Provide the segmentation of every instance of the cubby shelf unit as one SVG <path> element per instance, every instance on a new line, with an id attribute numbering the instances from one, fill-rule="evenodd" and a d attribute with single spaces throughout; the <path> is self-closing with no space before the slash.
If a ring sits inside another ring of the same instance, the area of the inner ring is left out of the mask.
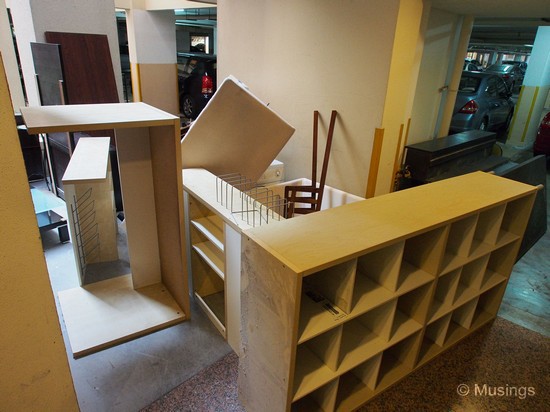
<path id="1" fill-rule="evenodd" d="M 466 175 L 355 203 L 267 226 L 244 231 L 242 243 L 242 353 L 239 369 L 239 393 L 246 410 L 285 411 L 317 410 L 324 411 L 350 411 L 365 403 L 378 394 L 491 320 L 496 316 L 529 216 L 537 188 L 482 172 Z"/>

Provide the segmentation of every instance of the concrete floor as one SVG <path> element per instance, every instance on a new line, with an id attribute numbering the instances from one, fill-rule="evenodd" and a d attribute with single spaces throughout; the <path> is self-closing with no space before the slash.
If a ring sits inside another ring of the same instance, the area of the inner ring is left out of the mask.
<path id="1" fill-rule="evenodd" d="M 77 270 L 71 243 L 61 244 L 56 230 L 52 230 L 42 236 L 46 260 L 52 288 L 54 292 L 69 363 L 81 412 L 118 411 L 137 411 L 147 406 L 170 390 L 227 354 L 232 350 L 198 306 L 191 301 L 191 320 L 79 359 L 73 358 L 57 295 L 58 291 L 78 287 Z M 65 216 L 62 209 L 54 209 Z"/>
<path id="2" fill-rule="evenodd" d="M 180 324 L 76 360 L 72 356 L 57 297 L 58 291 L 78 286 L 76 267 L 71 243 L 59 244 L 58 233 L 54 230 L 43 235 L 43 244 L 52 286 L 57 304 L 69 362 L 81 412 L 115 411 L 136 411 L 148 405 L 187 379 L 227 354 L 231 349 L 200 309 L 192 302 L 191 320 Z M 522 326 L 538 332 L 550 337 L 550 328 L 548 278 L 550 271 L 550 230 L 545 235 L 515 266 L 499 315 Z M 546 181 L 550 184 L 550 173 Z"/>

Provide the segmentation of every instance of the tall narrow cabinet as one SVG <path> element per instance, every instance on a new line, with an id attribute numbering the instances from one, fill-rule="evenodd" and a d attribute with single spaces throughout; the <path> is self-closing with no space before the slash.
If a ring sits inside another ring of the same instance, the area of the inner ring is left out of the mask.
<path id="1" fill-rule="evenodd" d="M 495 318 L 529 217 L 536 191 L 534 187 L 482 172 L 478 172 L 281 222 L 275 225 L 247 230 L 242 239 L 243 260 L 242 295 L 243 349 L 239 373 L 239 394 L 248 411 L 352 411 Z"/>
<path id="2" fill-rule="evenodd" d="M 132 283 L 134 289 L 157 284 L 164 285 L 181 310 L 179 319 L 183 320 L 190 316 L 186 264 L 183 207 L 183 192 L 181 168 L 180 123 L 179 118 L 144 103 L 107 103 L 75 105 L 30 107 L 20 109 L 30 134 L 103 130 L 115 129 L 118 157 L 123 196 Z"/>

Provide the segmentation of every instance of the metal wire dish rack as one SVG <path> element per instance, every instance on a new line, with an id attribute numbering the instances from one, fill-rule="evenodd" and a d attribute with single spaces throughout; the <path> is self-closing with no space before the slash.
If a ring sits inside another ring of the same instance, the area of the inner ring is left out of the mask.
<path id="1" fill-rule="evenodd" d="M 284 220 L 286 217 L 286 212 L 288 208 L 288 202 L 282 197 L 269 188 L 259 185 L 254 181 L 238 173 L 233 173 L 216 176 L 216 201 L 230 211 L 236 219 L 240 219 L 253 227 L 264 225 L 276 221 Z"/>

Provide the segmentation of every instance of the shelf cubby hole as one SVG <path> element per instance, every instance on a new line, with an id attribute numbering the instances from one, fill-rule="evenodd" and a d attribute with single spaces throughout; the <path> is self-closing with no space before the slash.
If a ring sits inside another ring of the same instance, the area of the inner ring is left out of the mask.
<path id="1" fill-rule="evenodd" d="M 201 301 L 201 305 L 206 305 L 208 310 L 217 318 L 221 325 L 225 325 L 225 289 L 223 279 L 213 270 L 211 266 L 207 263 L 193 250 L 192 257 L 192 263 L 193 287 L 196 295 Z"/>
<path id="2" fill-rule="evenodd" d="M 393 300 L 370 311 L 348 322 L 343 325 L 342 348 L 340 360 L 340 370 L 348 370 L 363 362 L 374 353 L 380 352 L 387 347 L 395 314 L 397 301 Z"/>
<path id="3" fill-rule="evenodd" d="M 497 241 L 506 205 L 502 204 L 480 213 L 478 218 L 474 238 L 474 242 L 472 246 L 472 253 L 474 253 L 474 248 L 478 247 L 479 244 L 485 243 L 494 246 Z"/>
<path id="4" fill-rule="evenodd" d="M 439 353 L 440 353 L 444 344 L 451 319 L 451 313 L 449 313 L 444 316 L 429 324 L 426 327 L 424 336 L 420 350 L 418 364 L 421 364 L 431 359 Z"/>
<path id="5" fill-rule="evenodd" d="M 357 272 L 360 273 L 377 285 L 381 286 L 392 292 L 396 291 L 398 286 L 399 270 L 403 254 L 404 242 L 399 242 L 359 257 L 357 265 Z"/>
<path id="6" fill-rule="evenodd" d="M 476 328 L 480 326 L 496 316 L 498 312 L 506 286 L 506 282 L 502 282 L 490 289 L 480 295 L 478 299 L 472 322 L 472 328 Z"/>
<path id="7" fill-rule="evenodd" d="M 357 265 L 357 259 L 352 259 L 310 275 L 304 278 L 304 283 L 311 289 L 323 296 L 347 314 L 351 311 L 353 292 L 353 288 Z"/>
<path id="8" fill-rule="evenodd" d="M 470 329 L 472 321 L 477 304 L 478 298 L 474 298 L 474 299 L 455 309 L 452 314 L 452 321 L 467 329 Z"/>
<path id="9" fill-rule="evenodd" d="M 400 379 L 412 371 L 418 353 L 420 341 L 420 332 L 418 332 L 392 346 L 383 352 L 382 359 L 378 376 L 376 388 L 377 392 L 386 388 Z"/>
<path id="10" fill-rule="evenodd" d="M 297 347 L 295 364 L 292 402 L 296 401 L 302 398 L 325 385 L 329 382 L 337 378 L 337 374 L 322 361 L 307 345 L 302 344 Z"/>
<path id="11" fill-rule="evenodd" d="M 467 257 L 469 256 L 475 231 L 478 215 L 472 215 L 454 222 L 448 226 L 448 233 L 441 272 L 444 273 L 451 271 L 462 265 Z"/>
<path id="12" fill-rule="evenodd" d="M 505 280 L 509 277 L 516 259 L 518 251 L 519 239 L 514 242 L 501 247 L 491 253 L 488 262 L 487 269 L 481 283 L 481 289 L 484 290 L 489 288 Z"/>
<path id="13" fill-rule="evenodd" d="M 453 311 L 447 331 L 447 337 L 446 335 L 445 345 L 452 345 L 467 335 L 470 331 L 473 320 L 478 298 L 476 297 Z"/>
<path id="14" fill-rule="evenodd" d="M 390 292 L 387 288 L 376 282 L 371 278 L 362 272 L 361 266 L 359 263 L 356 275 L 353 299 L 353 306 L 352 315 L 364 313 L 383 303 L 393 299 L 394 293 Z M 361 262 L 361 258 L 359 258 L 359 262 Z"/>
<path id="15" fill-rule="evenodd" d="M 312 412 L 325 412 L 334 411 L 338 386 L 338 379 L 335 379 L 304 397 L 291 404 L 291 412 L 301 412 L 305 411 Z"/>
<path id="16" fill-rule="evenodd" d="M 411 266 L 429 274 L 433 277 L 439 273 L 443 259 L 447 227 L 444 226 L 415 236 L 406 240 L 403 255 L 403 259 L 400 278 L 400 283 L 406 281 L 407 277 L 406 275 L 417 276 L 418 271 L 415 269 L 407 268 L 407 266 Z"/>
<path id="17" fill-rule="evenodd" d="M 190 221 L 216 216 L 216 213 L 210 209 L 200 201 L 193 196 L 188 193 L 188 203 L 187 201 L 188 209 L 188 215 Z"/>
<path id="18" fill-rule="evenodd" d="M 501 227 L 501 231 L 498 237 L 504 236 L 509 233 L 519 237 L 523 232 L 530 216 L 531 205 L 535 197 L 536 193 L 532 193 L 530 196 L 526 196 L 509 202 L 506 205 Z"/>
<path id="19" fill-rule="evenodd" d="M 300 303 L 300 315 L 298 331 L 298 343 L 300 344 L 342 324 L 347 319 L 348 314 L 316 290 L 309 282 L 310 277 L 304 278 Z"/>
<path id="20" fill-rule="evenodd" d="M 209 215 L 211 216 L 202 217 L 197 219 L 191 220 L 191 226 L 192 230 L 191 234 L 192 244 L 207 240 L 211 242 L 223 253 L 224 249 L 223 221 L 218 215 Z M 198 232 L 200 240 L 196 241 L 196 235 L 194 231 Z"/>
<path id="21" fill-rule="evenodd" d="M 442 275 L 436 279 L 436 286 L 434 296 L 429 313 L 429 320 L 432 321 L 449 312 L 452 308 L 459 281 L 461 269 L 460 268 L 446 274 Z"/>
<path id="22" fill-rule="evenodd" d="M 374 390 L 376 386 L 379 370 L 383 354 L 379 353 L 341 376 L 340 378 L 336 400 L 336 410 L 348 411 L 354 409 L 358 404 L 363 403 L 367 399 L 374 395 Z"/>
<path id="23" fill-rule="evenodd" d="M 428 308 L 430 303 L 429 298 L 434 283 L 430 283 L 398 297 L 396 310 L 392 327 L 390 342 L 396 342 L 413 333 L 421 329 L 426 320 Z"/>
<path id="24" fill-rule="evenodd" d="M 302 344 L 307 346 L 309 350 L 313 353 L 326 365 L 332 370 L 337 371 L 339 364 L 339 356 L 342 337 L 342 330 L 343 326 L 340 325 L 322 334 L 315 337 Z"/>
<path id="25" fill-rule="evenodd" d="M 193 250 L 202 260 L 204 262 L 210 266 L 221 279 L 225 279 L 225 258 L 223 252 L 218 248 L 210 241 L 206 241 L 198 243 L 192 245 Z"/>
<path id="26" fill-rule="evenodd" d="M 455 297 L 455 304 L 459 305 L 479 294 L 483 277 L 484 277 L 489 259 L 489 254 L 470 262 L 462 267 L 460 279 Z"/>

